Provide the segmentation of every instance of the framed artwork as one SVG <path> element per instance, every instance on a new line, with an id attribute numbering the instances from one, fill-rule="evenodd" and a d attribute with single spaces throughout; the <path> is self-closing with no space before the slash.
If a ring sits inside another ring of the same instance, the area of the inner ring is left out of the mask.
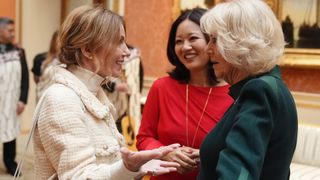
<path id="1" fill-rule="evenodd" d="M 303 1 L 297 0 L 266 0 L 272 4 L 278 7 L 278 11 L 274 11 L 278 18 L 281 23 L 283 30 L 285 38 L 288 44 L 283 58 L 280 64 L 287 66 L 292 66 L 308 68 L 320 68 L 320 0 L 307 0 Z"/>

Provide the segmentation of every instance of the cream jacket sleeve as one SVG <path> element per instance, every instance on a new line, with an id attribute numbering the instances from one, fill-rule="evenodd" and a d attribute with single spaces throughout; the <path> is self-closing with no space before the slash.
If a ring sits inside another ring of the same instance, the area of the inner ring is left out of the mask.
<path id="1" fill-rule="evenodd" d="M 130 179 L 138 174 L 134 172 L 131 172 L 124 167 L 122 160 L 119 160 L 111 164 L 100 163 L 100 164 L 96 163 L 95 148 L 94 140 L 92 138 L 89 134 L 89 126 L 84 122 L 93 117 L 86 111 L 79 97 L 71 89 L 61 85 L 58 85 L 50 88 L 46 94 L 46 97 L 40 110 L 40 114 L 34 138 L 36 156 L 40 156 L 35 164 L 35 168 L 42 166 L 40 169 L 56 172 L 59 179 L 100 179 L 121 180 Z M 50 175 L 50 173 L 42 172 L 36 172 L 36 178 L 38 179 L 49 178 L 45 175 Z M 39 153 L 37 155 L 37 151 L 43 151 L 43 154 Z M 103 121 L 99 119 L 93 119 L 96 121 Z M 42 167 L 47 166 L 46 168 Z"/>

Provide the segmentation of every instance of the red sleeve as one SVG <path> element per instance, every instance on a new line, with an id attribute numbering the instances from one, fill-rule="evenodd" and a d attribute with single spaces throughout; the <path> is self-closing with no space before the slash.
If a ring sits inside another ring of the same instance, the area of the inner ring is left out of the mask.
<path id="1" fill-rule="evenodd" d="M 160 109 L 160 103 L 159 90 L 160 88 L 158 83 L 156 81 L 150 89 L 143 111 L 143 113 L 140 127 L 139 132 L 137 136 L 137 143 L 136 145 L 138 150 L 143 150 L 154 149 L 163 146 L 163 144 L 159 141 L 158 140 L 157 132 L 159 119 Z"/>

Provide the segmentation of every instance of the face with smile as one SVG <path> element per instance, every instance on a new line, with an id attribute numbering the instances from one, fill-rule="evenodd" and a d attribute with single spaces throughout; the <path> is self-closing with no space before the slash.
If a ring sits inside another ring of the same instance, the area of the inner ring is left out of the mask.
<path id="1" fill-rule="evenodd" d="M 207 65 L 209 61 L 209 57 L 207 52 L 206 51 L 207 43 L 203 33 L 201 31 L 199 25 L 187 19 L 186 19 L 178 26 L 176 34 L 175 43 L 175 52 L 177 56 L 181 62 L 190 72 L 195 71 L 207 71 Z"/>
<path id="2" fill-rule="evenodd" d="M 100 64 L 100 68 L 97 74 L 103 77 L 110 76 L 110 75 L 116 77 L 120 76 L 122 68 L 123 62 L 124 64 L 124 59 L 130 55 L 130 52 L 126 44 L 125 39 L 125 31 L 123 26 L 121 24 L 120 33 L 120 37 L 119 41 L 114 43 L 113 45 L 114 49 L 113 47 L 109 53 L 107 53 L 103 48 L 96 54 L 96 58 L 98 59 Z"/>

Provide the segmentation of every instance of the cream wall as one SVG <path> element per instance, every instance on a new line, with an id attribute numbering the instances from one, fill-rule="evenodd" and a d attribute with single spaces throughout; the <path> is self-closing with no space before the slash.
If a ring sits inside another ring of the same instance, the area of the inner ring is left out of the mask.
<path id="1" fill-rule="evenodd" d="M 21 42 L 20 42 L 26 51 L 27 59 L 29 70 L 32 68 L 34 56 L 38 53 L 47 51 L 52 33 L 59 28 L 60 24 L 60 11 L 61 5 L 60 0 L 21 0 L 21 9 L 20 13 L 21 21 Z M 35 85 L 31 71 L 29 71 L 30 81 L 29 92 L 28 103 L 26 108 L 21 117 L 22 123 L 22 131 L 26 131 L 30 129 L 31 125 L 32 115 L 34 111 L 35 105 Z"/>

